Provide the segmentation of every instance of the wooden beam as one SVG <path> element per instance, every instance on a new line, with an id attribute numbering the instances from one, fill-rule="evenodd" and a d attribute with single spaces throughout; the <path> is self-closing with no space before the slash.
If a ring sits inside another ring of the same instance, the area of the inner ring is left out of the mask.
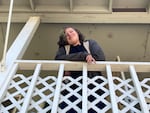
<path id="1" fill-rule="evenodd" d="M 149 2 L 148 9 L 148 13 L 150 13 L 150 0 Z"/>
<path id="2" fill-rule="evenodd" d="M 34 70 L 35 66 L 38 64 L 42 64 L 42 70 L 53 70 L 57 71 L 60 64 L 65 64 L 65 69 L 66 71 L 70 70 L 70 66 L 72 71 L 77 71 L 82 70 L 83 64 L 86 62 L 75 62 L 67 61 L 63 61 L 57 60 L 59 61 L 53 60 L 17 60 L 16 63 L 19 63 L 19 69 L 22 70 Z M 107 62 L 97 61 L 96 64 L 92 64 L 88 65 L 87 66 L 88 71 L 105 71 L 105 69 L 106 65 L 110 65 L 111 66 L 111 70 L 114 72 L 129 72 L 129 65 L 134 65 L 136 70 L 136 72 L 150 72 L 150 62 Z"/>
<path id="3" fill-rule="evenodd" d="M 9 49 L 7 53 L 7 58 L 6 56 L 7 60 L 7 64 L 8 66 L 10 65 L 12 61 L 16 60 L 17 58 L 21 58 L 28 46 L 28 45 L 30 42 L 40 23 L 40 18 L 38 17 L 30 17 L 30 19 L 29 19 L 24 27 L 20 33 L 17 37 L 15 41 L 13 43 Z M 11 59 L 10 57 L 11 55 Z"/>
<path id="4" fill-rule="evenodd" d="M 30 18 L 25 25 L 19 34 L 16 38 L 16 39 L 11 46 L 8 51 L 6 55 L 6 70 L 4 72 L 0 72 L 0 88 L 7 78 L 10 71 L 13 66 L 15 60 L 22 58 L 22 57 L 28 46 L 30 42 L 33 37 L 33 36 L 37 29 L 40 23 L 40 18 L 38 17 L 30 17 Z"/>
<path id="5" fill-rule="evenodd" d="M 145 52 L 144 50 L 144 55 L 146 59 L 150 56 L 150 25 L 147 30 L 146 38 L 144 48 Z"/>
<path id="6" fill-rule="evenodd" d="M 112 6 L 113 0 L 109 0 L 109 11 L 112 12 Z"/>
<path id="7" fill-rule="evenodd" d="M 70 0 L 70 12 L 74 11 L 73 10 L 73 0 Z"/>
<path id="8" fill-rule="evenodd" d="M 17 23 L 17 22 L 21 22 L 22 23 L 27 21 L 29 17 L 35 15 L 35 16 L 39 16 L 41 18 L 41 22 L 44 23 L 100 23 L 111 24 L 109 23 L 116 24 L 150 24 L 150 14 L 146 13 L 147 12 L 135 13 L 136 12 L 128 13 L 121 13 L 115 12 L 117 13 L 107 14 L 76 14 L 64 13 L 66 14 L 60 13 L 27 13 L 14 13 L 12 18 L 12 22 Z M 0 13 L 0 22 L 7 22 L 7 13 Z"/>
<path id="9" fill-rule="evenodd" d="M 2 55 L 4 47 L 4 39 L 5 41 L 4 36 L 3 25 L 4 24 L 0 23 L 0 62 L 2 58 Z"/>
<path id="10" fill-rule="evenodd" d="M 34 0 L 33 2 L 33 0 L 29 0 L 31 9 L 32 9 L 33 12 L 35 8 Z"/>

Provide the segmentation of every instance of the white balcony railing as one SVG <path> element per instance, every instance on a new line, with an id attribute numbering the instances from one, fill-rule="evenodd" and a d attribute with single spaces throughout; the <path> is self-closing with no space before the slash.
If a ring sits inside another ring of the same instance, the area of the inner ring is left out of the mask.
<path id="1" fill-rule="evenodd" d="M 0 112 L 5 113 L 18 113 L 16 112 L 25 113 L 44 113 L 48 112 L 55 113 L 149 113 L 150 111 L 150 104 L 149 106 L 150 98 L 150 79 L 149 75 L 150 69 L 150 63 L 142 62 L 98 62 L 95 64 L 88 64 L 81 62 L 55 61 L 29 60 L 17 60 L 9 73 L 9 75 L 0 90 Z M 68 70 L 79 71 L 83 71 L 83 76 L 79 76 L 78 78 L 74 79 L 68 76 L 63 76 L 64 71 Z M 101 71 L 103 74 L 103 76 L 87 77 L 87 71 Z"/>
<path id="2" fill-rule="evenodd" d="M 16 60 L 21 59 L 36 31 L 40 23 L 40 17 L 30 17 L 26 24 L 18 35 L 7 52 L 7 47 L 11 16 L 12 12 L 13 1 L 11 1 L 8 21 L 8 25 L 6 35 L 5 48 L 2 61 L 0 63 L 0 113 L 44 113 L 48 112 L 55 113 L 142 113 L 150 113 L 150 79 L 149 75 L 150 71 L 150 63 L 140 62 L 98 62 L 95 64 L 88 64 L 81 62 L 54 61 L 30 60 Z M 71 77 L 67 76 L 63 76 L 64 71 L 69 71 L 83 71 L 83 75 L 75 79 Z M 87 73 L 89 71 L 101 71 L 103 74 L 103 76 L 99 76 L 89 77 Z"/>

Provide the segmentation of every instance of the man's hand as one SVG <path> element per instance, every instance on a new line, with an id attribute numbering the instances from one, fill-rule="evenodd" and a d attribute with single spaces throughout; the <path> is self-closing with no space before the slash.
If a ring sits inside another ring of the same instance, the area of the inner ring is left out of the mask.
<path id="1" fill-rule="evenodd" d="M 91 56 L 90 54 L 86 56 L 86 62 L 90 64 L 93 63 L 95 64 L 96 62 L 94 58 L 93 59 L 92 54 Z"/>

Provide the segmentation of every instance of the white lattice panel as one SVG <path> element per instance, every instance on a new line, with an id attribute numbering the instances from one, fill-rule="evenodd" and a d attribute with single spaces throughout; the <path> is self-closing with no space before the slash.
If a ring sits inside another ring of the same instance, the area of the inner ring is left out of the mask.
<path id="1" fill-rule="evenodd" d="M 20 74 L 16 75 L 15 76 L 11 82 L 6 95 L 2 103 L 1 104 L 1 112 L 3 113 L 18 112 L 20 111 L 22 103 L 23 103 L 24 99 L 25 96 L 27 91 L 30 84 L 30 82 L 32 78 L 30 75 L 30 77 L 26 77 Z"/>
<path id="2" fill-rule="evenodd" d="M 139 102 L 137 98 L 136 92 L 131 79 L 122 80 L 121 78 L 116 77 L 112 78 L 114 79 L 115 87 L 116 96 L 119 110 L 120 113 L 126 113 L 130 112 L 135 113 L 141 113 Z"/>
<path id="3" fill-rule="evenodd" d="M 50 110 L 52 106 L 52 104 L 54 93 L 55 88 L 56 84 L 56 77 L 52 76 L 46 76 L 45 78 L 41 78 L 39 75 L 36 85 L 36 86 L 32 95 L 32 97 L 30 105 L 28 109 L 28 112 L 31 113 L 46 112 Z M 15 75 L 8 89 L 8 91 L 5 98 L 4 99 L 1 105 L 1 112 L 4 113 L 8 113 L 12 112 L 17 113 L 15 112 L 20 112 L 21 108 L 22 103 L 23 105 L 24 97 L 25 97 L 30 84 L 31 84 L 31 82 L 32 76 L 28 77 L 23 76 L 25 75 L 18 74 L 16 75 Z"/>
<path id="4" fill-rule="evenodd" d="M 64 77 L 64 79 L 61 92 L 61 96 L 59 106 L 59 112 L 68 113 L 81 113 L 82 107 L 82 77 L 79 77 L 76 79 L 71 78 L 67 76 L 68 77 Z M 95 76 L 97 77 L 89 78 L 88 79 L 88 112 L 91 113 L 96 113 L 100 112 L 103 113 L 107 113 L 111 108 L 110 100 L 108 100 L 109 96 L 109 92 L 107 88 L 108 83 L 106 78 L 101 76 Z"/>
<path id="5" fill-rule="evenodd" d="M 110 93 L 108 85 L 108 81 L 106 77 L 102 76 L 97 76 L 90 78 L 88 76 L 88 113 L 112 113 L 111 103 L 110 98 Z M 36 86 L 32 95 L 32 96 L 29 107 L 28 108 L 28 113 L 42 113 L 51 112 L 54 95 L 55 90 L 56 86 L 57 77 L 48 75 L 43 77 L 39 76 L 36 83 Z M 68 76 L 67 76 L 63 78 L 61 89 L 61 94 L 59 99 L 58 112 L 59 113 L 81 113 L 82 107 L 82 89 L 82 78 L 81 76 L 75 79 L 72 78 Z M 23 103 L 32 79 L 32 76 L 26 77 L 25 76 L 21 74 L 16 74 L 18 75 L 15 75 L 11 82 L 9 87 L 8 88 L 7 93 L 1 104 L 1 106 L 0 113 L 8 113 L 12 112 L 15 113 L 20 112 Z M 141 109 L 140 106 L 133 83 L 132 84 L 132 79 L 128 78 L 129 79 L 123 80 L 118 77 L 113 77 L 114 85 L 119 112 L 120 113 L 141 113 Z M 142 88 L 146 99 L 150 101 L 150 87 L 149 83 L 150 79 L 145 78 L 141 83 Z M 150 108 L 150 106 L 148 103 L 148 107 Z"/>
<path id="6" fill-rule="evenodd" d="M 71 113 L 71 112 L 73 113 L 78 112 L 76 113 L 81 113 L 82 102 L 81 97 L 82 99 L 82 78 L 81 76 L 76 79 L 70 78 L 72 77 L 66 76 L 68 77 L 64 77 L 62 86 L 60 99 L 59 103 L 59 107 L 58 112 L 60 113 L 64 113 L 62 112 L 67 113 L 67 112 Z"/>
<path id="7" fill-rule="evenodd" d="M 56 77 L 52 76 L 47 76 L 44 78 L 38 77 L 38 80 L 36 84 L 36 87 L 32 96 L 31 105 L 29 108 L 28 112 L 35 112 L 33 113 L 45 112 L 49 111 L 51 109 L 54 95 L 54 93 L 56 85 Z"/>
<path id="8" fill-rule="evenodd" d="M 109 98 L 110 98 L 108 86 L 108 81 L 105 77 L 101 76 L 96 76 L 92 78 L 88 78 L 88 109 L 89 113 L 98 113 L 98 112 L 102 113 L 106 113 L 110 111 L 111 111 L 111 106 Z"/>

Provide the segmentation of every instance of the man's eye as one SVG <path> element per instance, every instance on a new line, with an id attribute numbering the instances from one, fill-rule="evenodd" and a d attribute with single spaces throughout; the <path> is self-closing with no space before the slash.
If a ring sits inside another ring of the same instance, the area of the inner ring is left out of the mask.
<path id="1" fill-rule="evenodd" d="M 70 31 L 71 34 L 73 31 Z"/>

